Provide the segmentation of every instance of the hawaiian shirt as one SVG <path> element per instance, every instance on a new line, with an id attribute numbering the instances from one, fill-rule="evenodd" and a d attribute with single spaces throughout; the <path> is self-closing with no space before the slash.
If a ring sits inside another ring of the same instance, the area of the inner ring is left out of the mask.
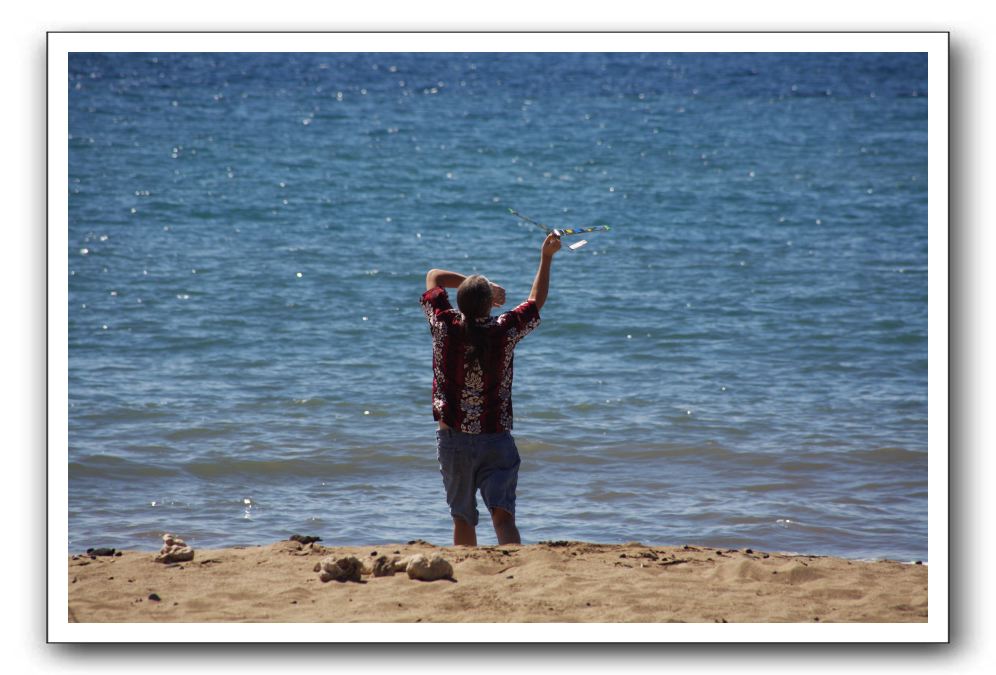
<path id="1" fill-rule="evenodd" d="M 452 308 L 445 288 L 438 286 L 422 294 L 421 303 L 429 324 L 432 337 L 433 369 L 432 402 L 434 419 L 465 433 L 492 433 L 512 430 L 512 406 L 513 352 L 515 345 L 541 322 L 536 302 L 529 300 L 497 316 L 476 319 L 477 325 L 486 329 L 489 337 L 489 351 L 483 364 L 469 357 L 472 347 L 464 337 L 461 323 L 463 314 Z"/>

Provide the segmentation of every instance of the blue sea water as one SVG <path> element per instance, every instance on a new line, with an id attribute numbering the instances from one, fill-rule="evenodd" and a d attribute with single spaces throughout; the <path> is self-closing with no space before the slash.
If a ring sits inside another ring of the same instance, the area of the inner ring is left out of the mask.
<path id="1" fill-rule="evenodd" d="M 872 558 L 927 558 L 927 62 L 924 54 L 391 54 L 74 54 L 69 59 L 69 496 L 69 550 L 100 546 L 154 550 L 163 531 L 177 531 L 197 548 L 267 543 L 295 532 L 320 535 L 326 544 L 375 544 L 420 538 L 445 545 L 452 530 L 435 456 L 429 333 L 418 302 L 429 267 L 483 273 L 507 288 L 510 306 L 526 298 L 538 261 L 543 232 L 508 215 L 511 207 L 553 226 L 610 225 L 583 249 L 558 253 L 541 326 L 517 347 L 514 432 L 522 457 L 517 518 L 526 543 L 549 539 L 728 546 Z"/>

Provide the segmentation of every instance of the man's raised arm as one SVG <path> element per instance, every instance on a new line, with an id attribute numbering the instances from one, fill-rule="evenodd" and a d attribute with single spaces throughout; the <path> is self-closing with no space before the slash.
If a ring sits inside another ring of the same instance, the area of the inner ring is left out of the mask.
<path id="1" fill-rule="evenodd" d="M 538 310 L 542 309 L 548 294 L 551 264 L 554 254 L 561 248 L 560 237 L 552 233 L 544 240 L 541 251 L 541 261 L 535 277 L 529 297 L 529 300 L 535 301 Z"/>

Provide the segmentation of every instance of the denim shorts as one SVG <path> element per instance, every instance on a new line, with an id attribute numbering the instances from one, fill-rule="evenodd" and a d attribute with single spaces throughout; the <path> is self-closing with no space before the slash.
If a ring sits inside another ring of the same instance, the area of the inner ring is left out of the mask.
<path id="1" fill-rule="evenodd" d="M 477 508 L 476 494 L 479 489 L 483 500 L 488 509 L 500 508 L 514 514 L 518 471 L 520 464 L 520 457 L 511 432 L 472 434 L 450 429 L 438 429 L 436 433 L 437 439 L 437 454 L 450 512 L 453 517 L 460 517 L 473 526 L 478 525 L 479 515 Z"/>

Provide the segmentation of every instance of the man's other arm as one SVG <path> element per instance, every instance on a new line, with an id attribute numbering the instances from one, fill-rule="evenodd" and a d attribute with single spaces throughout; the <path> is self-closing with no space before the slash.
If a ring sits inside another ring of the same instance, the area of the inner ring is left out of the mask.
<path id="1" fill-rule="evenodd" d="M 445 288 L 455 288 L 459 287 L 466 277 L 458 273 L 448 271 L 434 268 L 429 270 L 426 276 L 426 291 L 441 285 Z"/>

